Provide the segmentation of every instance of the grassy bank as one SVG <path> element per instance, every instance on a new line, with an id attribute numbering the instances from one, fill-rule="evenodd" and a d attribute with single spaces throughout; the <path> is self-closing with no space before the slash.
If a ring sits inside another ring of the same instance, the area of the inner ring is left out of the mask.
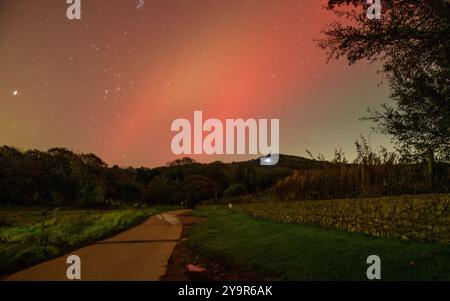
<path id="1" fill-rule="evenodd" d="M 261 271 L 281 277 L 285 280 L 366 280 L 366 271 L 368 267 L 366 260 L 369 255 L 379 255 L 382 262 L 382 279 L 387 280 L 450 280 L 450 245 L 435 243 L 415 242 L 384 238 L 378 238 L 362 234 L 333 230 L 328 230 L 312 226 L 279 223 L 271 221 L 255 219 L 245 214 L 237 213 L 227 209 L 216 209 L 199 209 L 194 213 L 208 218 L 205 222 L 194 227 L 188 242 L 193 249 L 206 257 L 210 257 L 221 260 L 256 271 Z"/>
<path id="2" fill-rule="evenodd" d="M 64 253 L 97 240 L 108 237 L 142 222 L 151 215 L 167 210 L 169 207 L 155 207 L 157 208 L 139 209 L 104 210 L 64 210 L 49 211 L 47 215 L 43 217 L 43 209 L 16 208 L 12 209 L 0 209 L 0 275 L 21 269 Z"/>

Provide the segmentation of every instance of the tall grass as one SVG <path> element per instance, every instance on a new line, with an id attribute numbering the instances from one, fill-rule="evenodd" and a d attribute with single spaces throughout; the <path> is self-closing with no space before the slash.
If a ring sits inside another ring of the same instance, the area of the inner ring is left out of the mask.
<path id="1" fill-rule="evenodd" d="M 438 192 L 448 192 L 450 183 L 449 171 L 442 170 L 446 173 L 440 177 L 438 181 L 432 181 L 428 175 L 425 167 L 419 164 L 410 165 L 406 164 L 390 165 L 383 164 L 377 165 L 344 164 L 337 165 L 333 168 L 295 171 L 294 174 L 280 181 L 275 185 L 274 190 L 276 196 L 282 199 L 297 199 L 302 200 L 369 197 L 389 195 L 414 194 L 420 194 Z"/>
<path id="2" fill-rule="evenodd" d="M 280 199 L 291 199 L 304 200 L 323 199 L 369 197 L 373 197 L 389 195 L 414 194 L 437 193 L 445 193 L 450 191 L 450 165 L 445 163 L 436 164 L 431 174 L 427 162 L 408 163 L 403 160 L 395 154 L 387 152 L 383 147 L 376 152 L 372 151 L 363 138 L 362 142 L 357 141 L 356 146 L 358 155 L 353 163 L 348 163 L 341 151 L 336 151 L 336 155 L 331 165 L 325 168 L 301 170 L 297 170 L 291 175 L 278 182 L 273 189 L 275 196 Z"/>

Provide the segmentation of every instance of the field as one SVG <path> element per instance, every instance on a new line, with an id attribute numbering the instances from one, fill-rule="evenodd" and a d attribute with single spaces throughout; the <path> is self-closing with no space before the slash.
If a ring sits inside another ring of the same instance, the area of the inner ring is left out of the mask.
<path id="1" fill-rule="evenodd" d="M 208 218 L 205 222 L 193 228 L 188 243 L 191 248 L 203 257 L 223 261 L 229 264 L 278 276 L 285 280 L 367 280 L 366 271 L 369 266 L 366 262 L 369 255 L 378 255 L 381 259 L 382 280 L 450 280 L 450 244 L 419 242 L 385 238 L 378 238 L 363 234 L 324 229 L 313 226 L 287 224 L 266 220 L 256 219 L 248 215 L 225 209 L 207 207 L 196 211 L 194 213 Z"/>
<path id="2" fill-rule="evenodd" d="M 18 208 L 8 209 L 0 209 L 0 275 L 20 269 L 59 255 L 94 241 L 108 237 L 144 221 L 148 216 L 167 210 L 167 207 L 156 207 L 158 208 L 136 209 L 104 210 L 57 210 L 51 211 L 43 209 Z"/>

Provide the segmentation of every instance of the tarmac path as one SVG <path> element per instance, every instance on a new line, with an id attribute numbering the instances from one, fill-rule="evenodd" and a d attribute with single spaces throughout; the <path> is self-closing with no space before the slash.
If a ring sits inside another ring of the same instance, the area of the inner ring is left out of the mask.
<path id="1" fill-rule="evenodd" d="M 157 281 L 165 275 L 169 259 L 182 233 L 182 226 L 176 216 L 188 212 L 185 210 L 179 210 L 152 216 L 142 224 L 108 239 L 94 243 L 65 255 L 45 262 L 9 276 L 4 280 L 11 281 L 62 281 L 67 280 L 66 272 L 69 266 L 66 262 L 67 257 L 71 255 L 78 255 L 81 261 L 81 280 L 94 281 Z"/>

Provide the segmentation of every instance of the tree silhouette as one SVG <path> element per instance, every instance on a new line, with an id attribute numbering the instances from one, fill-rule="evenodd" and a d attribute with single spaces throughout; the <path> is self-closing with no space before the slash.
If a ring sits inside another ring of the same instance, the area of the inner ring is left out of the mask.
<path id="1" fill-rule="evenodd" d="M 396 103 L 395 107 L 384 105 L 381 110 L 369 110 L 370 114 L 368 118 L 377 122 L 381 131 L 392 136 L 402 152 L 413 159 L 426 158 L 429 164 L 430 173 L 433 174 L 433 163 L 435 159 L 446 161 L 450 160 L 450 101 L 449 94 L 450 56 L 450 2 L 446 0 L 425 0 L 421 1 L 399 0 L 382 1 L 382 14 L 380 20 L 370 20 L 366 13 L 368 7 L 365 0 L 328 0 L 327 9 L 336 13 L 340 20 L 333 23 L 324 31 L 325 37 L 318 42 L 321 48 L 328 50 L 329 59 L 345 57 L 351 65 L 361 60 L 377 61 L 381 62 L 392 92 L 391 96 Z"/>

